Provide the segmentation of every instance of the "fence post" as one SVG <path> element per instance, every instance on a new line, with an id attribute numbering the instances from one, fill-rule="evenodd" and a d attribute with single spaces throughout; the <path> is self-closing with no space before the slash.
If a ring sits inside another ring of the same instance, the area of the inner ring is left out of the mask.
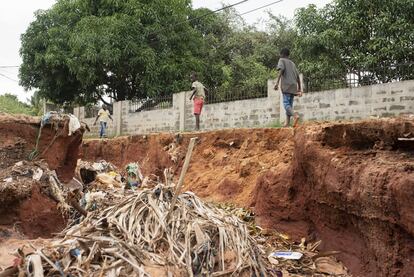
<path id="1" fill-rule="evenodd" d="M 48 112 L 47 109 L 47 103 L 45 102 L 47 102 L 45 98 L 42 98 L 42 104 L 43 114 L 46 114 Z"/>
<path id="2" fill-rule="evenodd" d="M 74 116 L 78 118 L 79 120 L 80 118 L 80 107 L 78 106 L 76 107 L 74 107 L 74 111 L 73 112 Z"/>
<path id="3" fill-rule="evenodd" d="M 81 120 L 85 119 L 85 107 L 83 106 L 79 108 L 79 119 Z"/>
<path id="4" fill-rule="evenodd" d="M 301 86 L 302 92 L 305 92 L 307 88 L 306 87 L 304 81 L 304 76 L 301 72 L 299 75 Z"/>
<path id="5" fill-rule="evenodd" d="M 123 101 L 113 102 L 113 111 L 115 127 L 115 136 L 119 136 L 121 135 L 122 125 L 122 102 Z"/>
<path id="6" fill-rule="evenodd" d="M 279 123 L 281 122 L 282 108 L 284 108 L 280 106 L 281 98 L 280 100 L 281 95 L 280 91 L 276 91 L 274 88 L 274 87 L 276 84 L 276 80 L 274 79 L 269 79 L 267 83 L 268 99 L 271 104 L 272 108 L 273 109 L 274 109 L 276 114 L 278 114 L 278 118 L 276 119 L 280 122 Z"/>
<path id="7" fill-rule="evenodd" d="M 186 93 L 184 92 L 180 92 L 175 94 L 174 95 L 174 100 L 173 104 L 175 109 L 176 107 L 176 112 L 178 112 L 178 117 L 179 125 L 178 123 L 179 131 L 182 132 L 185 130 L 185 104 L 186 104 L 185 100 Z"/>

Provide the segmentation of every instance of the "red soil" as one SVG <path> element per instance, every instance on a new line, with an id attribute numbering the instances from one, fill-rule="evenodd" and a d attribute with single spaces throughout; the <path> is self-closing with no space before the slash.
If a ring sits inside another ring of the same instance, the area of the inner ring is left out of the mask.
<path id="1" fill-rule="evenodd" d="M 176 140 L 173 134 L 126 137 L 108 141 L 89 140 L 83 143 L 81 158 L 92 161 L 104 159 L 122 167 L 130 161 L 140 161 L 146 175 L 153 173 L 161 177 L 164 167 L 172 167 L 178 177 L 189 138 L 195 136 L 199 138 L 185 182 L 185 188 L 210 201 L 229 202 L 255 209 L 258 224 L 266 228 L 273 228 L 288 233 L 296 239 L 305 236 L 312 240 L 323 239 L 321 250 L 342 250 L 340 257 L 356 276 L 410 276 L 414 270 L 414 206 L 410 200 L 414 198 L 414 148 L 412 144 L 398 141 L 399 137 L 414 137 L 414 124 L 409 119 L 367 121 L 356 123 L 312 124 L 295 130 L 287 129 L 247 129 L 229 130 L 183 135 L 178 165 L 172 162 L 164 148 Z"/>
<path id="2" fill-rule="evenodd" d="M 0 169 L 3 169 L 21 160 L 26 160 L 30 152 L 34 149 L 40 126 L 40 118 L 25 116 L 13 116 L 0 113 Z M 50 126 L 46 125 L 43 129 L 39 144 L 39 153 L 43 153 L 46 148 L 47 150 L 40 158 L 45 160 L 48 164 L 50 169 L 56 170 L 59 178 L 62 182 L 68 182 L 73 178 L 79 152 L 79 146 L 81 145 L 84 129 L 82 128 L 71 136 L 68 136 L 67 126 L 62 132 L 63 135 L 58 137 L 52 145 L 50 145 L 56 134 L 55 130 Z M 61 129 L 64 125 L 64 122 L 61 122 Z"/>
<path id="3" fill-rule="evenodd" d="M 104 159 L 122 167 L 130 162 L 139 161 L 145 175 L 153 174 L 163 179 L 163 169 L 171 167 L 177 179 L 182 165 L 189 139 L 195 136 L 199 138 L 185 182 L 185 189 L 193 191 L 205 199 L 211 201 L 235 203 L 255 210 L 257 223 L 264 228 L 272 228 L 288 233 L 295 239 L 306 237 L 312 240 L 322 239 L 321 250 L 338 250 L 343 252 L 339 256 L 355 276 L 411 276 L 414 269 L 414 206 L 411 201 L 414 197 L 414 147 L 413 143 L 397 140 L 402 137 L 414 137 L 414 125 L 411 119 L 393 119 L 346 123 L 311 124 L 295 129 L 244 129 L 188 134 L 178 137 L 172 134 L 125 137 L 112 140 L 92 140 L 84 142 L 81 149 L 81 158 L 92 161 Z M 48 236 L 62 229 L 65 223 L 54 202 L 39 192 L 38 186 L 34 185 L 29 197 L 16 200 L 11 206 L 0 206 L 0 227 L 11 227 L 14 223 L 27 237 Z M 0 170 L 26 158 L 34 146 L 39 126 L 39 119 L 28 117 L 12 117 L 1 115 L 0 120 Z M 65 182 L 73 177 L 83 130 L 71 137 L 65 136 L 58 138 L 43 157 L 52 169 L 56 169 L 61 180 Z M 47 126 L 40 141 L 40 152 L 47 148 L 56 132 Z M 171 152 L 178 163 L 170 157 Z"/>
<path id="4" fill-rule="evenodd" d="M 39 186 L 34 186 L 30 198 L 24 200 L 18 208 L 18 212 L 21 231 L 24 233 L 27 238 L 32 239 L 40 237 L 46 238 L 51 237 L 65 228 L 67 221 L 59 210 L 55 202 L 40 192 Z"/>
<path id="5" fill-rule="evenodd" d="M 40 185 L 29 178 L 20 180 L 22 183 L 17 182 L 16 189 L 16 193 L 9 191 L 10 196 L 7 203 L 0 203 L 0 229 L 17 228 L 18 231 L 24 234 L 26 238 L 49 237 L 55 233 L 60 231 L 65 227 L 66 222 L 57 207 L 56 202 L 40 192 Z M 34 149 L 40 126 L 40 119 L 35 117 L 23 116 L 13 116 L 4 114 L 0 114 L 0 169 L 3 177 L 8 177 L 10 167 L 17 162 L 27 159 L 30 152 Z M 60 180 L 64 183 L 70 181 L 73 177 L 76 166 L 84 129 L 82 128 L 69 137 L 67 128 L 63 121 L 59 123 L 60 127 L 59 132 L 63 129 L 62 133 L 52 145 L 51 143 L 56 133 L 49 125 L 43 128 L 41 137 L 39 143 L 39 153 L 43 153 L 45 149 L 48 149 L 40 159 L 44 159 L 48 164 L 49 168 L 56 171 Z M 0 187 L 3 180 L 0 180 Z"/>

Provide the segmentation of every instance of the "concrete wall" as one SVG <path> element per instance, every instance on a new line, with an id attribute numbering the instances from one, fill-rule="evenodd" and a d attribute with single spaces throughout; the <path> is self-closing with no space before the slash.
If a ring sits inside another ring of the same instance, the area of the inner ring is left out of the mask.
<path id="1" fill-rule="evenodd" d="M 84 107 L 77 107 L 79 108 L 74 108 L 74 115 L 79 118 L 81 122 L 83 122 L 87 124 L 91 131 L 92 132 L 89 132 L 85 133 L 85 137 L 94 137 L 99 136 L 99 127 L 100 129 L 99 120 L 94 126 L 95 118 L 85 118 L 85 111 Z M 107 137 L 112 137 L 116 136 L 117 132 L 116 131 L 116 127 L 117 119 L 118 121 L 121 117 L 113 115 L 112 116 L 114 120 L 114 121 L 109 120 L 106 132 Z M 114 111 L 117 111 L 116 107 L 118 106 L 120 102 L 116 103 L 114 103 Z"/>
<path id="2" fill-rule="evenodd" d="M 295 99 L 294 110 L 299 113 L 303 120 L 324 120 L 361 119 L 368 118 L 372 116 L 379 117 L 386 117 L 395 116 L 408 113 L 414 113 L 414 80 L 406 81 L 353 88 L 341 89 L 318 92 L 306 93 L 302 98 L 296 97 Z M 285 121 L 285 113 L 281 112 L 281 120 Z M 283 111 L 283 102 L 280 108 Z"/>
<path id="3" fill-rule="evenodd" d="M 200 129 L 207 130 L 229 128 L 254 127 L 265 127 L 270 125 L 279 121 L 279 97 L 278 92 L 273 89 L 274 85 L 274 81 L 270 80 L 268 83 L 268 93 L 267 97 L 218 103 L 204 105 L 200 119 L 201 123 Z M 189 99 L 191 93 L 187 92 L 185 95 L 185 110 L 184 114 L 185 122 L 185 130 L 194 130 L 195 126 L 195 119 L 193 113 L 193 103 Z"/>
<path id="4" fill-rule="evenodd" d="M 358 119 L 367 118 L 371 116 L 387 117 L 408 113 L 414 113 L 414 80 L 355 88 L 332 90 L 305 94 L 302 98 L 295 98 L 294 110 L 298 112 L 303 120 L 325 120 Z M 201 129 L 206 130 L 228 128 L 251 127 L 265 127 L 285 120 L 285 112 L 283 106 L 281 93 L 273 89 L 275 84 L 273 80 L 268 80 L 268 97 L 204 105 L 201 117 Z M 129 101 L 125 101 L 114 103 L 113 112 L 114 122 L 109 122 L 108 136 L 135 134 L 144 134 L 156 132 L 171 132 L 193 130 L 195 123 L 192 103 L 189 99 L 191 92 L 182 92 L 173 95 L 173 107 L 164 109 L 134 113 L 129 113 Z M 98 134 L 99 126 L 92 126 L 95 119 L 85 118 L 84 107 L 74 109 L 75 115 L 91 127 L 93 137 Z"/>
<path id="5" fill-rule="evenodd" d="M 122 109 L 122 121 L 121 134 L 133 134 L 138 133 L 142 134 L 158 132 L 165 132 L 174 131 L 178 129 L 177 124 L 176 115 L 174 108 L 133 113 L 129 113 L 129 108 L 127 107 Z M 126 105 L 128 105 L 128 101 L 125 101 Z"/>

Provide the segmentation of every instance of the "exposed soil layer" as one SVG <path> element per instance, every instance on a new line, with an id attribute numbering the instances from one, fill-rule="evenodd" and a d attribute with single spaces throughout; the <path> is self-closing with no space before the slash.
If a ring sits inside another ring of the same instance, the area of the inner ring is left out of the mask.
<path id="1" fill-rule="evenodd" d="M 37 237 L 47 238 L 51 237 L 65 228 L 67 222 L 58 207 L 56 202 L 51 199 L 40 191 L 40 186 L 36 183 L 32 185 L 31 193 L 23 198 L 15 199 L 14 203 L 10 203 L 6 206 L 2 205 L 0 209 L 0 229 L 5 229 L 11 228 L 25 236 L 25 238 L 32 239 L 39 238 Z M 6 232 L 2 235 L 4 239 L 9 237 Z"/>
<path id="2" fill-rule="evenodd" d="M 30 198 L 24 200 L 21 204 L 18 211 L 21 230 L 27 238 L 32 239 L 40 237 L 46 238 L 51 237 L 65 228 L 67 221 L 57 206 L 56 202 L 55 202 L 40 192 L 40 188 L 38 186 L 34 186 Z"/>
<path id="3" fill-rule="evenodd" d="M 55 233 L 60 232 L 66 225 L 66 221 L 59 210 L 55 201 L 41 192 L 41 184 L 29 178 L 17 178 L 10 183 L 4 182 L 12 173 L 12 166 L 18 162 L 28 159 L 30 153 L 34 150 L 40 127 L 40 118 L 25 116 L 13 116 L 5 114 L 0 114 L 0 189 L 1 193 L 0 200 L 0 230 L 12 230 L 22 234 L 24 238 L 51 237 Z M 61 182 L 65 183 L 73 179 L 84 129 L 80 129 L 71 136 L 68 136 L 67 124 L 60 122 L 57 132 L 52 126 L 46 125 L 42 130 L 38 146 L 39 159 L 44 159 L 47 163 L 49 168 L 56 171 Z M 9 239 L 15 237 L 15 235 L 8 236 L 6 231 L 2 236 L 0 232 L 0 239 Z M 55 140 L 55 134 L 59 134 Z"/>
<path id="4" fill-rule="evenodd" d="M 90 140 L 83 143 L 81 155 L 83 159 L 93 161 L 104 159 L 122 168 L 129 162 L 138 161 L 142 166 L 144 175 L 154 174 L 162 178 L 164 168 L 171 167 L 177 176 L 182 164 L 189 138 L 195 136 L 199 138 L 186 179 L 185 186 L 207 200 L 222 202 L 231 202 L 241 206 L 254 208 L 259 225 L 288 233 L 298 239 L 304 235 L 312 240 L 323 239 L 322 250 L 342 250 L 340 257 L 355 276 L 410 276 L 414 270 L 414 206 L 412 202 L 414 195 L 414 144 L 398 138 L 414 138 L 414 124 L 408 119 L 389 119 L 347 123 L 313 124 L 300 127 L 294 131 L 290 129 L 240 129 L 181 135 L 167 134 L 127 137 L 111 140 Z"/>
<path id="5" fill-rule="evenodd" d="M 60 128 L 57 132 L 51 125 L 47 125 L 43 128 L 39 142 L 38 151 L 41 154 L 39 158 L 43 159 L 48 163 L 50 170 L 56 170 L 59 178 L 62 182 L 68 182 L 73 178 L 79 152 L 79 146 L 81 145 L 84 129 L 82 128 L 75 132 L 72 136 L 68 136 L 67 126 L 62 121 Z M 21 116 L 14 116 L 0 113 L 0 170 L 10 166 L 21 160 L 26 160 L 31 152 L 35 149 L 36 141 L 40 127 L 40 118 L 20 115 Z M 52 140 L 58 134 L 57 138 L 54 141 Z"/>

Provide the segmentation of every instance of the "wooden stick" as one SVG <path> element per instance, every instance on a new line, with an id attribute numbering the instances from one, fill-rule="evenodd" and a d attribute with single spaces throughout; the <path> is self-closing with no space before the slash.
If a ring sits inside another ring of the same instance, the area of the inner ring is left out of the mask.
<path id="1" fill-rule="evenodd" d="M 88 213 L 85 209 L 83 209 L 75 198 L 69 197 L 68 201 L 71 206 L 75 209 L 81 214 L 85 217 L 87 217 Z"/>
<path id="2" fill-rule="evenodd" d="M 171 202 L 170 208 L 168 212 L 166 217 L 166 221 L 173 210 L 179 194 L 180 194 L 184 181 L 185 175 L 188 169 L 191 158 L 195 143 L 197 139 L 198 138 L 191 138 L 185 159 L 184 163 L 176 189 L 173 198 Z"/>

